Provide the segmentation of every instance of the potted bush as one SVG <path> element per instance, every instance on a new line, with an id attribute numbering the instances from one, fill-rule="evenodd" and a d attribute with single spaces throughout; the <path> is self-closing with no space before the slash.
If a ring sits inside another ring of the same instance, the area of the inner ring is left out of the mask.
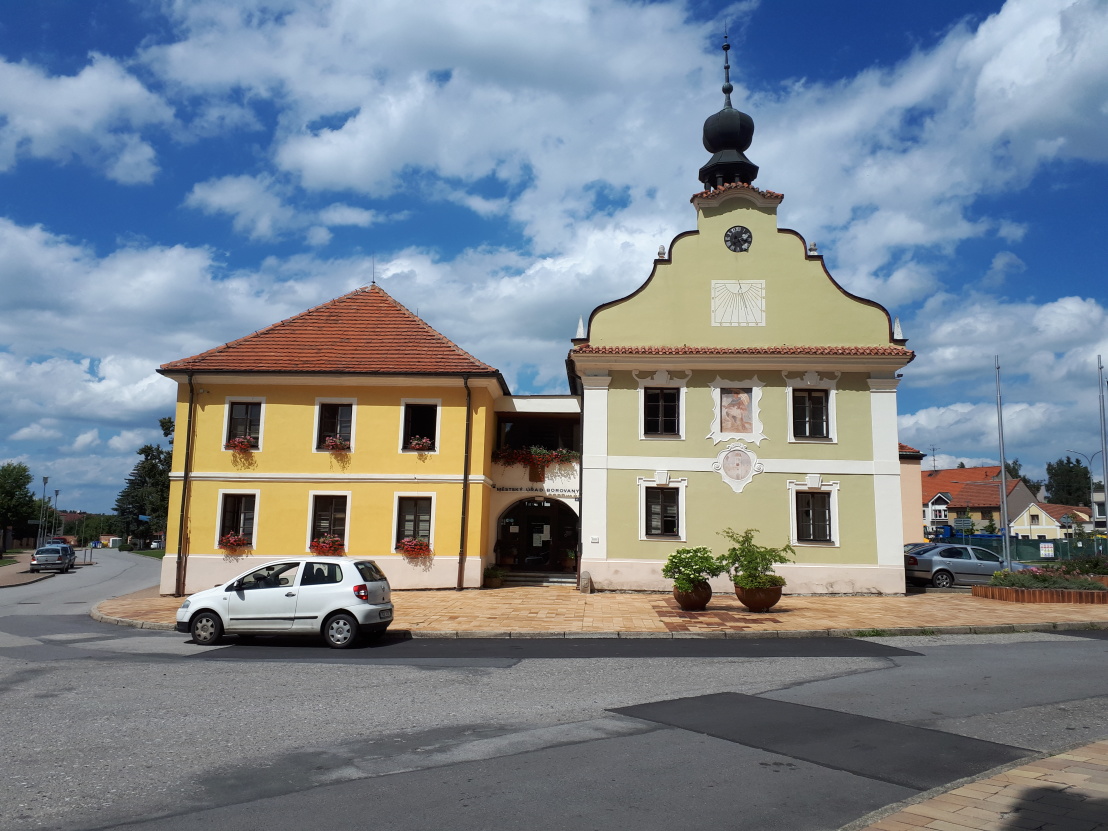
<path id="1" fill-rule="evenodd" d="M 314 554 L 322 556 L 344 556 L 344 543 L 342 539 L 336 535 L 328 534 L 324 534 L 310 543 L 310 549 Z"/>
<path id="2" fill-rule="evenodd" d="M 226 450 L 230 450 L 238 454 L 244 454 L 249 453 L 257 448 L 257 438 L 245 437 L 235 437 L 228 439 L 224 446 Z"/>
<path id="3" fill-rule="evenodd" d="M 218 547 L 232 556 L 236 556 L 240 554 L 242 550 L 250 547 L 250 540 L 244 535 L 234 532 L 230 532 L 220 537 Z"/>
<path id="4" fill-rule="evenodd" d="M 728 527 L 719 533 L 732 543 L 726 554 L 720 556 L 721 569 L 730 574 L 738 599 L 751 612 L 765 612 L 777 604 L 781 597 L 782 589 L 786 583 L 785 578 L 772 572 L 774 564 L 789 563 L 796 552 L 787 544 L 779 549 L 757 545 L 752 538 L 757 529 L 748 529 L 740 533 Z"/>
<path id="5" fill-rule="evenodd" d="M 397 542 L 395 548 L 397 552 L 410 559 L 417 560 L 431 556 L 431 549 L 428 541 L 420 538 L 412 537 L 405 537 Z"/>
<path id="6" fill-rule="evenodd" d="M 335 454 L 343 454 L 350 451 L 350 442 L 342 437 L 336 436 L 328 436 L 323 439 L 322 449 Z"/>
<path id="7" fill-rule="evenodd" d="M 483 575 L 484 588 L 501 588 L 505 570 L 495 565 L 489 565 L 484 568 Z"/>
<path id="8" fill-rule="evenodd" d="M 711 550 L 705 547 L 679 549 L 669 556 L 662 569 L 663 576 L 674 580 L 673 597 L 683 611 L 703 611 L 712 598 L 712 590 L 707 580 L 723 573 L 723 566 L 718 558 L 713 557 Z"/>

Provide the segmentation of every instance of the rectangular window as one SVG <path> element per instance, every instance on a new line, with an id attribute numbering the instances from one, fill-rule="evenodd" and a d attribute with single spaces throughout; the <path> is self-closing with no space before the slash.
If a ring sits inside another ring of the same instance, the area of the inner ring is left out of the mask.
<path id="1" fill-rule="evenodd" d="M 829 398 L 827 390 L 802 390 L 794 389 L 792 394 L 793 408 L 793 438 L 829 438 L 829 413 L 828 404 Z"/>
<path id="2" fill-rule="evenodd" d="M 804 542 L 831 542 L 831 494 L 827 492 L 796 492 L 797 540 Z"/>
<path id="3" fill-rule="evenodd" d="M 340 448 L 349 449 L 352 425 L 353 405 L 346 403 L 321 403 L 319 407 L 318 430 L 316 445 L 317 449 L 333 449 L 327 444 L 336 444 Z"/>
<path id="4" fill-rule="evenodd" d="M 651 436 L 680 436 L 679 406 L 680 390 L 676 388 L 644 388 L 644 435 Z"/>
<path id="5" fill-rule="evenodd" d="M 258 402 L 231 402 L 228 423 L 227 441 L 244 438 L 248 440 L 252 446 L 258 447 L 261 427 L 261 412 L 262 404 Z"/>
<path id="6" fill-rule="evenodd" d="M 311 540 L 316 540 L 326 535 L 335 536 L 346 542 L 347 512 L 347 497 L 343 495 L 316 495 L 313 499 Z"/>
<path id="7" fill-rule="evenodd" d="M 256 498 L 254 494 L 224 494 L 223 498 L 220 522 L 220 537 L 230 534 L 240 535 L 251 541 L 253 540 Z"/>
<path id="8" fill-rule="evenodd" d="M 645 491 L 646 523 L 645 536 L 679 536 L 679 502 L 679 491 L 675 488 L 648 487 Z"/>
<path id="9" fill-rule="evenodd" d="M 397 522 L 396 535 L 395 539 L 397 543 L 406 538 L 419 539 L 430 543 L 432 499 L 428 497 L 400 497 L 398 501 Z"/>
<path id="10" fill-rule="evenodd" d="M 1030 514 L 1030 525 L 1039 525 L 1040 517 L 1036 514 Z"/>
<path id="11" fill-rule="evenodd" d="M 438 406 L 434 404 L 415 404 L 409 403 L 404 405 L 404 419 L 403 450 L 432 451 L 436 449 L 435 443 L 437 430 Z"/>

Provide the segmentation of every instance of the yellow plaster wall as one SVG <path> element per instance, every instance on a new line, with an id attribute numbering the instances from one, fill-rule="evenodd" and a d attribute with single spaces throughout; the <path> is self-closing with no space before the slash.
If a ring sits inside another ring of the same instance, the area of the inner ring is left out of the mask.
<path id="1" fill-rule="evenodd" d="M 627 346 L 680 345 L 710 347 L 801 345 L 889 345 L 889 318 L 883 309 L 847 296 L 827 277 L 820 258 L 808 258 L 802 239 L 792 233 L 778 232 L 775 208 L 758 208 L 738 195 L 698 212 L 698 234 L 683 236 L 673 244 L 669 262 L 657 264 L 653 278 L 632 298 L 596 312 L 590 323 L 589 338 L 591 346 Z M 715 280 L 765 280 L 766 326 L 711 326 L 711 282 Z M 748 252 L 734 253 L 723 244 L 726 230 L 735 225 L 744 225 L 753 233 L 753 242 Z"/>

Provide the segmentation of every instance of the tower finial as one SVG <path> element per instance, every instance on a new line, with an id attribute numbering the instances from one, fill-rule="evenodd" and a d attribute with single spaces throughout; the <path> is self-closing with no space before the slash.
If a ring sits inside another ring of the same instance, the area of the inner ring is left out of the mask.
<path id="1" fill-rule="evenodd" d="M 730 98 L 730 94 L 733 90 L 733 86 L 730 82 L 729 75 L 730 66 L 729 61 L 729 54 L 730 46 L 727 35 L 725 32 L 723 46 L 724 58 L 725 82 L 722 88 L 725 98 L 725 108 L 732 108 L 732 103 Z"/>

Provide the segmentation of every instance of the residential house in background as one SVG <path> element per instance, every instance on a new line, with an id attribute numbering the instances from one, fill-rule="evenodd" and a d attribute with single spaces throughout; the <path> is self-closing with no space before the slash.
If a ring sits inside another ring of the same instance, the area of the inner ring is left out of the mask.
<path id="1" fill-rule="evenodd" d="M 898 443 L 900 466 L 901 505 L 904 543 L 921 542 L 926 539 L 917 517 L 917 510 L 922 501 L 922 484 L 920 475 L 922 463 L 925 456 L 922 452 L 903 443 Z"/>
<path id="2" fill-rule="evenodd" d="M 1002 525 L 1000 507 L 1001 469 L 998 465 L 934 470 L 923 470 L 921 474 L 921 499 L 925 534 L 933 534 L 956 518 L 967 518 L 973 520 L 975 529 L 981 532 L 991 525 L 998 534 Z M 1007 509 L 1010 522 L 1036 500 L 1036 496 L 1021 479 L 1007 479 Z"/>
<path id="3" fill-rule="evenodd" d="M 1038 502 L 1034 502 L 1017 516 L 1013 517 L 1010 523 L 1011 534 L 1022 539 L 1039 540 L 1049 540 L 1074 537 L 1075 526 L 1080 526 L 1084 529 L 1090 528 L 1090 512 L 1088 507 L 1080 507 Z"/>

